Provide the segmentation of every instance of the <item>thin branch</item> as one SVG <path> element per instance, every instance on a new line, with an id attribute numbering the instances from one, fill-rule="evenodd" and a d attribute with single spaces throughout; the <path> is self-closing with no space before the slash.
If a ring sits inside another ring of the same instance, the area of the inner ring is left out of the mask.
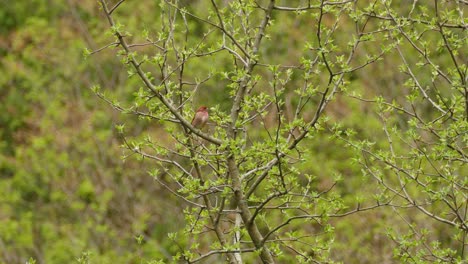
<path id="1" fill-rule="evenodd" d="M 108 13 L 110 16 L 122 3 L 126 0 L 120 0 L 117 4 L 113 5 L 115 6 L 111 8 Z"/>

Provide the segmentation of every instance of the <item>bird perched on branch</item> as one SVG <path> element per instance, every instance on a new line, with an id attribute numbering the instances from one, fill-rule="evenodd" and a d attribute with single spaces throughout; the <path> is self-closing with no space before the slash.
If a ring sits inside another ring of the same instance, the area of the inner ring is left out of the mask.
<path id="1" fill-rule="evenodd" d="M 198 129 L 202 129 L 206 124 L 209 118 L 208 110 L 206 106 L 200 106 L 193 118 L 191 123 L 192 125 L 193 126 Z"/>

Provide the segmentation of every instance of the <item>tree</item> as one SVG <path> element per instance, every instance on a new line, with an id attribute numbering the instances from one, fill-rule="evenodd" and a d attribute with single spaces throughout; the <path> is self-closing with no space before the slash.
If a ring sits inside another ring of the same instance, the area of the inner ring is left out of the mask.
<path id="1" fill-rule="evenodd" d="M 250 263 L 255 260 L 264 263 L 289 262 L 309 263 L 333 261 L 335 222 L 366 211 L 396 212 L 407 225 L 389 225 L 388 237 L 396 243 L 395 257 L 406 262 L 456 262 L 466 258 L 467 216 L 467 143 L 468 97 L 466 57 L 466 26 L 463 14 L 466 3 L 458 0 L 428 3 L 396 1 L 305 1 L 293 6 L 287 1 L 210 1 L 209 9 L 206 1 L 161 1 L 158 7 L 161 16 L 153 18 L 158 31 L 142 30 L 142 35 L 134 36 L 116 17 L 126 3 L 122 0 L 112 4 L 99 0 L 114 39 L 103 48 L 89 53 L 102 52 L 105 48 L 117 47 L 122 63 L 128 66 L 129 79 L 137 78 L 142 88 L 136 88 L 133 103 L 127 107 L 95 88 L 97 94 L 117 109 L 159 123 L 163 132 L 158 138 L 128 139 L 123 125 L 119 126 L 125 148 L 143 158 L 153 160 L 156 168 L 151 173 L 157 182 L 185 203 L 185 228 L 168 236 L 179 249 L 174 252 L 173 260 L 192 263 L 214 259 L 225 259 L 230 263 Z M 207 130 L 196 129 L 190 123 L 193 112 L 202 103 L 210 106 L 210 124 Z M 449 242 L 438 241 L 439 237 L 427 234 L 436 229 L 421 224 L 427 221 L 442 223 L 453 240 Z M 342 168 L 326 169 L 325 164 L 313 164 L 321 154 L 335 159 L 341 157 L 334 152 L 342 153 L 344 159 L 335 163 Z M 387 76 L 372 76 L 380 65 L 384 65 Z M 364 177 L 365 186 L 355 186 L 360 175 Z M 349 194 L 344 193 L 345 188 L 353 188 Z M 344 182 L 342 174 L 350 171 Z M 398 233 L 407 228 L 408 234 Z"/>

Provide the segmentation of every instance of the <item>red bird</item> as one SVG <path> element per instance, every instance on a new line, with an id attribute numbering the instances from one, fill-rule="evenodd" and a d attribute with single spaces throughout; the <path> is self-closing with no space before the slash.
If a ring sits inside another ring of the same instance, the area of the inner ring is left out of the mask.
<path id="1" fill-rule="evenodd" d="M 207 122 L 209 117 L 208 110 L 206 106 L 200 106 L 193 118 L 191 123 L 192 125 L 193 126 L 198 129 L 202 129 L 205 125 Z"/>

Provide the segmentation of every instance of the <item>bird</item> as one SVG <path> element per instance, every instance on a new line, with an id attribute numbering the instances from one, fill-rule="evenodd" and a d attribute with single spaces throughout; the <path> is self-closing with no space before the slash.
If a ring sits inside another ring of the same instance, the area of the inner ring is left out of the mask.
<path id="1" fill-rule="evenodd" d="M 209 118 L 208 109 L 206 106 L 200 106 L 194 116 L 191 122 L 192 126 L 198 129 L 202 129 L 206 124 Z"/>

